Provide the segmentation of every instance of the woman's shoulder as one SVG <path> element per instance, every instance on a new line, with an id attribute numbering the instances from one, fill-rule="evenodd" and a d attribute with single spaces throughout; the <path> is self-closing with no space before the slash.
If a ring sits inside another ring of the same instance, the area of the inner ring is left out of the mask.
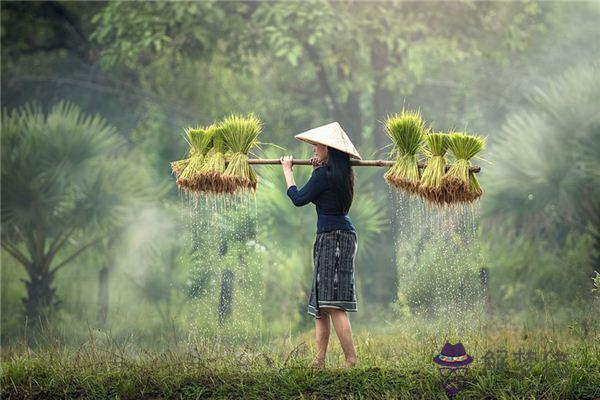
<path id="1" fill-rule="evenodd" d="M 326 174 L 327 169 L 327 165 L 318 165 L 313 171 L 314 174 L 319 174 L 323 175 Z"/>
<path id="2" fill-rule="evenodd" d="M 312 175 L 319 178 L 322 177 L 326 176 L 326 166 L 318 166 L 312 171 Z"/>

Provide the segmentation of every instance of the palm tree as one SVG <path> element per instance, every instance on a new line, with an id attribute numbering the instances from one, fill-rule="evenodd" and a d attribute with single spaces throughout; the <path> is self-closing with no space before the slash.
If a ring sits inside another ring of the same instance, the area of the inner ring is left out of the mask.
<path id="1" fill-rule="evenodd" d="M 556 79 L 549 79 L 544 86 L 536 88 L 530 96 L 529 107 L 509 116 L 500 136 L 490 145 L 493 167 L 489 168 L 483 184 L 487 191 L 484 201 L 484 219 L 491 225 L 495 225 L 513 232 L 521 232 L 533 237 L 541 235 L 559 244 L 563 242 L 568 232 L 590 232 L 596 236 L 596 248 L 600 250 L 600 125 L 600 63 L 593 63 L 572 68 Z"/>
<path id="2" fill-rule="evenodd" d="M 47 312 L 55 310 L 60 303 L 52 286 L 56 274 L 78 256 L 111 235 L 125 222 L 130 214 L 132 201 L 139 201 L 146 192 L 141 171 L 131 169 L 131 160 L 126 159 L 126 141 L 99 115 L 84 115 L 77 106 L 60 101 L 45 115 L 39 106 L 26 105 L 11 112 L 3 109 L 2 128 L 2 192 L 1 218 L 2 224 L 1 247 L 26 270 L 29 280 L 25 281 L 27 294 L 23 300 L 26 316 L 36 319 Z"/>

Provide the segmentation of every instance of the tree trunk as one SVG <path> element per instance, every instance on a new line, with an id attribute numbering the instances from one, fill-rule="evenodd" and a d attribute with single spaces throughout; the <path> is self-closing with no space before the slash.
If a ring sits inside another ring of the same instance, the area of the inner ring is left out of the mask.
<path id="1" fill-rule="evenodd" d="M 234 272 L 229 269 L 225 269 L 222 273 L 221 282 L 221 287 L 219 308 L 218 312 L 219 318 L 219 325 L 222 325 L 231 313 L 231 305 L 233 296 L 233 292 Z"/>
<path id="2" fill-rule="evenodd" d="M 313 64 L 315 68 L 317 80 L 322 97 L 327 100 L 330 112 L 333 114 L 333 118 L 340 123 L 355 141 L 359 146 L 363 141 L 362 111 L 360 105 L 360 92 L 356 91 L 350 92 L 345 103 L 338 102 L 338 95 L 331 84 L 325 68 L 323 64 L 323 60 L 315 47 L 307 43 L 303 43 L 304 48 L 309 59 Z M 340 81 L 351 79 L 350 75 L 346 76 L 338 67 L 337 79 Z"/>
<path id="3" fill-rule="evenodd" d="M 360 105 L 360 92 L 351 92 L 343 105 L 344 113 L 340 120 L 341 124 L 345 129 L 350 137 L 356 144 L 358 148 L 364 141 L 364 134 L 362 112 Z"/>
<path id="4" fill-rule="evenodd" d="M 168 274 L 168 280 L 170 284 L 167 295 L 166 300 L 166 314 L 169 319 L 171 319 L 171 312 L 172 294 L 174 278 L 174 272 L 177 267 L 177 259 L 178 251 L 177 247 L 173 246 L 170 253 L 168 269 L 167 268 Z"/>
<path id="5" fill-rule="evenodd" d="M 233 294 L 233 284 L 234 272 L 227 268 L 222 271 L 221 282 L 220 300 L 218 310 L 219 325 L 222 325 L 231 313 L 231 305 Z M 226 239 L 223 239 L 220 244 L 219 252 L 221 259 L 228 253 L 228 243 Z"/>
<path id="6" fill-rule="evenodd" d="M 492 313 L 491 300 L 489 290 L 489 271 L 486 267 L 481 267 L 479 273 L 481 287 L 481 291 L 484 303 L 485 311 L 489 317 Z"/>
<path id="7" fill-rule="evenodd" d="M 377 150 L 384 146 L 389 141 L 386 136 L 384 131 L 384 127 L 382 123 L 388 115 L 396 112 L 393 97 L 393 93 L 389 90 L 381 86 L 381 82 L 375 82 L 373 96 L 372 100 L 374 120 L 373 121 L 372 132 L 373 142 Z"/>
<path id="8" fill-rule="evenodd" d="M 109 303 L 109 277 L 110 269 L 105 266 L 100 270 L 99 274 L 98 289 L 97 318 L 97 322 L 98 326 L 103 327 L 106 325 Z"/>
<path id="9" fill-rule="evenodd" d="M 56 289 L 52 287 L 54 275 L 43 268 L 34 264 L 30 270 L 29 277 L 29 281 L 21 279 L 25 284 L 27 292 L 27 297 L 21 299 L 25 307 L 25 314 L 29 320 L 41 322 L 41 318 L 49 317 L 58 307 L 61 302 L 56 295 Z"/>
<path id="10" fill-rule="evenodd" d="M 385 145 L 387 141 L 383 132 L 383 127 L 380 121 L 384 121 L 387 115 L 393 113 L 395 110 L 394 97 L 393 92 L 383 86 L 383 81 L 385 77 L 384 72 L 388 62 L 388 52 L 385 44 L 375 41 L 371 47 L 371 65 L 374 77 L 372 102 L 373 112 L 373 126 L 372 135 L 376 149 L 379 149 Z"/>

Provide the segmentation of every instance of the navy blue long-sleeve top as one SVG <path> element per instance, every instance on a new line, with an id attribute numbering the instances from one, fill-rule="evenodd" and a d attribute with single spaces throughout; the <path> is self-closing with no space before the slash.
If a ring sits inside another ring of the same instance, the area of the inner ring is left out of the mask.
<path id="1" fill-rule="evenodd" d="M 349 215 L 343 211 L 336 192 L 326 172 L 326 167 L 324 166 L 315 169 L 306 184 L 300 190 L 294 184 L 288 188 L 287 193 L 294 205 L 300 207 L 312 202 L 316 206 L 317 218 L 317 233 L 325 232 L 335 230 L 355 230 Z"/>

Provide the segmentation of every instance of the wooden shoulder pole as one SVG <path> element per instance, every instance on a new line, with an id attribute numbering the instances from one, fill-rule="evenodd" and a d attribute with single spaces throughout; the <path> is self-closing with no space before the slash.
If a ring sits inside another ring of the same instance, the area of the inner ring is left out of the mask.
<path id="1" fill-rule="evenodd" d="M 351 159 L 351 165 L 361 167 L 389 167 L 394 165 L 394 161 L 388 160 L 359 160 Z M 248 162 L 249 164 L 258 165 L 276 165 L 280 164 L 280 159 L 249 159 Z M 293 159 L 292 162 L 293 165 L 312 165 L 309 159 Z M 480 166 L 472 166 L 469 171 L 476 173 L 480 172 L 481 168 Z M 426 164 L 424 163 L 419 163 L 418 165 L 421 169 L 425 168 Z M 450 167 L 446 166 L 446 170 Z"/>

